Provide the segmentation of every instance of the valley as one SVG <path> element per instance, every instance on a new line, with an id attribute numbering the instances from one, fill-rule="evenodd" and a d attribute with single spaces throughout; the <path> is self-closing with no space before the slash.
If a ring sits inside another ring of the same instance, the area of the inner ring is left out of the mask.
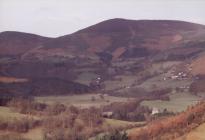
<path id="1" fill-rule="evenodd" d="M 27 33 L 9 31 L 0 33 L 0 140 L 87 140 L 91 138 L 95 140 L 105 140 L 99 138 L 113 133 L 126 131 L 128 139 L 135 140 L 137 138 L 145 140 L 145 136 L 151 134 L 146 140 L 190 140 L 194 137 L 203 139 L 202 131 L 204 131 L 204 119 L 205 77 L 203 64 L 205 56 L 205 26 L 188 22 L 167 20 L 138 20 L 110 19 L 68 35 L 61 36 L 56 38 L 49 38 Z M 163 129 L 166 135 L 159 132 L 160 128 Z M 171 122 L 173 123 L 177 122 L 177 125 L 171 126 Z M 184 122 L 180 119 L 183 118 L 188 122 Z M 190 111 L 197 111 L 192 115 Z M 149 134 L 141 131 L 146 130 Z M 202 116 L 199 119 L 197 115 Z"/>

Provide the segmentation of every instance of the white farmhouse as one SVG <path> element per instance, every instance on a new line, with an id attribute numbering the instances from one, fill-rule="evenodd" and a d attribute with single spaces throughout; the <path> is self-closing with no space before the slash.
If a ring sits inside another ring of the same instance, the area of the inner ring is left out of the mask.
<path id="1" fill-rule="evenodd" d="M 158 108 L 154 107 L 152 110 L 152 115 L 154 115 L 160 113 L 160 110 Z"/>

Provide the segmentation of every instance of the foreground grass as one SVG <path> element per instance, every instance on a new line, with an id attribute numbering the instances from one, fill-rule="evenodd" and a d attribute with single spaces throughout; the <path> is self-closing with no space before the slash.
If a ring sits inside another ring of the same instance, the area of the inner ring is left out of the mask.
<path id="1" fill-rule="evenodd" d="M 7 107 L 0 107 L 0 118 L 3 119 L 8 119 L 21 118 L 27 116 L 23 114 L 21 114 L 12 110 L 11 108 Z"/>
<path id="2" fill-rule="evenodd" d="M 204 123 L 189 133 L 184 136 L 181 137 L 175 140 L 205 140 L 205 123 Z"/>
<path id="3" fill-rule="evenodd" d="M 103 125 L 105 126 L 109 126 L 113 128 L 114 129 L 126 127 L 136 125 L 140 125 L 145 123 L 143 122 L 134 122 L 124 121 L 112 119 L 105 119 L 105 121 Z M 21 134 L 22 137 L 30 140 L 43 140 L 43 131 L 41 127 L 33 129 L 26 133 Z M 90 139 L 92 140 L 96 139 L 94 138 L 96 137 L 92 138 Z"/>
<path id="4" fill-rule="evenodd" d="M 26 101 L 28 100 L 20 99 L 13 100 L 9 103 L 9 107 L 0 107 L 1 114 L 0 112 L 0 117 L 9 118 L 4 121 L 1 119 L 2 123 L 6 125 L 4 128 L 2 124 L 2 127 L 0 135 L 4 136 L 14 136 L 14 133 L 18 134 L 18 138 L 23 138 L 31 140 L 42 140 L 46 137 L 43 136 L 49 137 L 49 134 L 51 130 L 52 136 L 58 136 L 59 132 L 61 132 L 67 137 L 77 131 L 81 135 L 88 137 L 94 136 L 104 132 L 108 132 L 111 130 L 117 129 L 121 130 L 130 128 L 135 127 L 137 123 L 132 123 L 127 121 L 123 121 L 111 119 L 105 119 L 101 117 L 99 109 L 92 108 L 88 109 L 82 109 L 71 106 L 63 106 L 59 104 L 55 104 L 56 100 L 54 96 L 52 97 L 44 97 L 44 99 L 50 99 L 52 105 L 48 105 L 44 110 L 42 105 L 32 100 Z M 107 96 L 103 99 L 99 97 L 94 101 L 90 101 L 90 97 L 94 96 L 88 95 L 86 96 L 79 96 L 82 98 L 74 97 L 75 101 L 77 100 L 81 103 L 89 100 L 89 102 L 94 102 L 99 104 L 99 101 L 104 100 L 112 98 L 112 101 L 118 101 L 122 98 L 109 97 Z M 67 102 L 65 101 L 71 97 L 57 97 L 57 100 Z M 33 120 L 25 121 L 25 124 L 23 119 L 35 119 Z M 76 105 L 70 103 L 74 101 L 70 99 L 69 105 Z M 38 118 L 38 123 L 31 123 L 37 120 L 34 118 Z M 58 112 L 56 115 L 56 111 Z M 5 131 L 7 134 L 5 135 Z M 75 127 L 75 129 L 72 128 Z"/>
<path id="5" fill-rule="evenodd" d="M 22 137 L 30 140 L 43 140 L 43 131 L 41 127 L 33 129 L 26 133 L 22 134 Z"/>

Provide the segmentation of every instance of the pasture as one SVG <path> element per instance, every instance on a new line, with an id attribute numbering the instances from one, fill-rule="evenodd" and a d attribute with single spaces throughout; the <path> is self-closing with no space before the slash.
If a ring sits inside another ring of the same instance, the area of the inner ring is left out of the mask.
<path id="1" fill-rule="evenodd" d="M 110 96 L 106 95 L 102 97 L 100 94 L 84 94 L 82 95 L 76 95 L 58 96 L 51 96 L 39 97 L 35 97 L 35 99 L 36 101 L 48 104 L 61 103 L 67 105 L 67 106 L 72 105 L 82 108 L 95 107 L 99 107 L 105 105 L 107 105 L 114 102 L 124 102 L 128 101 L 128 98 L 118 97 Z"/>
<path id="2" fill-rule="evenodd" d="M 144 101 L 140 104 L 146 106 L 147 106 L 151 108 L 155 107 L 161 110 L 167 109 L 168 111 L 179 112 L 186 110 L 188 106 L 190 106 L 195 104 L 201 99 L 197 96 L 193 95 L 189 93 L 172 93 L 169 95 L 170 99 L 169 101 L 156 100 L 146 101 Z"/>

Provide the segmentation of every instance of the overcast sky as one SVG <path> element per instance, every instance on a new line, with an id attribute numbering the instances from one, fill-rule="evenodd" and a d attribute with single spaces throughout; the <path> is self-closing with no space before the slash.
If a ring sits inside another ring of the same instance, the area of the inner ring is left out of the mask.
<path id="1" fill-rule="evenodd" d="M 135 20 L 144 19 L 168 19 L 189 21 L 202 24 L 205 24 L 205 0 L 0 0 L 0 32 L 5 31 L 19 31 L 33 33 L 45 36 L 54 37 L 72 33 L 78 30 L 94 24 L 107 19 L 116 18 L 137 19 Z"/>

